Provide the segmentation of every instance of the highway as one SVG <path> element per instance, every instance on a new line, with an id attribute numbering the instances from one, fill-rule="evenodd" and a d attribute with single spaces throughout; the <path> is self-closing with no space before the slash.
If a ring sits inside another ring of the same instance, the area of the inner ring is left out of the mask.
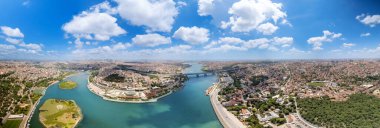
<path id="1" fill-rule="evenodd" d="M 210 100 L 214 110 L 218 118 L 222 125 L 226 128 L 246 128 L 246 126 L 236 117 L 225 108 L 224 107 L 218 100 L 218 94 L 219 90 L 217 87 L 210 95 Z"/>

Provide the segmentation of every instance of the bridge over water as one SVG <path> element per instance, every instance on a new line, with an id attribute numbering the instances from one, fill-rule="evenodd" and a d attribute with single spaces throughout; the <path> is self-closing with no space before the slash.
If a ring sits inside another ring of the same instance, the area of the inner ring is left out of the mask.
<path id="1" fill-rule="evenodd" d="M 188 73 L 182 74 L 188 77 L 196 77 L 205 76 L 209 76 L 216 75 L 216 73 L 214 72 L 203 72 L 199 73 Z"/>

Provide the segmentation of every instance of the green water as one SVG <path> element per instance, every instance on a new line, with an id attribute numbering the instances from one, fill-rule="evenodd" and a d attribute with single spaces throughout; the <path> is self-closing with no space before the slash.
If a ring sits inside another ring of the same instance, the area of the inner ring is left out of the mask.
<path id="1" fill-rule="evenodd" d="M 217 128 L 222 127 L 217 118 L 212 108 L 209 98 L 204 95 L 204 91 L 216 81 L 216 76 L 212 76 L 195 78 L 190 78 L 185 84 L 184 88 L 177 91 L 166 97 L 159 99 L 158 102 L 152 103 L 138 104 L 122 103 L 107 101 L 89 91 L 86 86 L 89 73 L 80 73 L 66 79 L 68 79 L 78 83 L 77 88 L 70 90 L 59 90 L 58 83 L 49 87 L 37 108 L 39 108 L 46 99 L 53 98 L 75 100 L 82 110 L 84 117 L 78 126 L 80 128 L 191 128 L 195 127 L 200 128 Z M 33 116 L 30 122 L 30 128 L 36 128 L 43 127 L 38 118 L 39 111 L 36 111 Z M 192 67 L 186 69 L 186 72 L 200 72 L 201 68 L 201 64 L 192 64 Z"/>

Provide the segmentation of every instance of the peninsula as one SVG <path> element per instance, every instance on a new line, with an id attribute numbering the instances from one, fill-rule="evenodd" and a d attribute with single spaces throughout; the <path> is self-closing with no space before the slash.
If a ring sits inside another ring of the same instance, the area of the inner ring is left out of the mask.
<path id="1" fill-rule="evenodd" d="M 172 92 L 181 87 L 182 87 L 183 83 L 187 78 L 186 76 L 182 75 L 183 70 L 187 67 L 187 65 L 179 63 L 124 63 L 120 62 L 100 68 L 100 69 L 92 72 L 89 81 L 88 87 L 90 91 L 106 100 L 118 102 L 138 103 L 153 102 L 160 98 L 168 95 Z"/>

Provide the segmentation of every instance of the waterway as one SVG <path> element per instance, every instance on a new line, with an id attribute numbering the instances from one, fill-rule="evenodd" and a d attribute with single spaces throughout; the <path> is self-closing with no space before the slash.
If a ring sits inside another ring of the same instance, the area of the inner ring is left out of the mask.
<path id="1" fill-rule="evenodd" d="M 43 104 L 45 100 L 52 98 L 72 100 L 75 100 L 80 107 L 84 116 L 83 120 L 79 123 L 78 128 L 195 128 L 218 128 L 222 127 L 215 114 L 211 105 L 209 97 L 205 96 L 204 91 L 217 80 L 216 76 L 212 76 L 192 78 L 185 82 L 185 86 L 181 89 L 167 96 L 160 99 L 156 102 L 152 103 L 137 104 L 113 102 L 104 100 L 100 97 L 90 92 L 87 88 L 88 73 L 83 72 L 72 76 L 66 79 L 77 82 L 78 86 L 74 89 L 70 90 L 59 90 L 58 83 L 51 86 L 47 89 L 45 94 L 42 98 L 30 122 L 30 128 L 39 128 L 43 127 L 38 118 L 38 108 Z M 185 70 L 186 73 L 201 72 L 202 65 L 195 63 L 191 63 L 192 66 Z"/>

